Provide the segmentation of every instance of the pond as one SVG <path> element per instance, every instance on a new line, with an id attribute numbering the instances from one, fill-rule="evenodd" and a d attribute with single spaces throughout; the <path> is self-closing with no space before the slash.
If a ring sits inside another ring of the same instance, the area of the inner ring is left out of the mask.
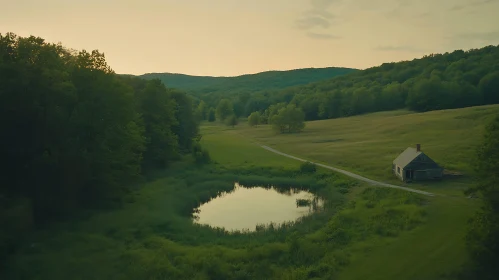
<path id="1" fill-rule="evenodd" d="M 302 217 L 322 209 L 324 204 L 322 199 L 309 192 L 296 189 L 279 190 L 273 187 L 269 188 L 259 187 L 246 187 L 236 183 L 233 191 L 224 193 L 204 204 L 194 210 L 196 214 L 194 222 L 200 224 L 223 228 L 228 231 L 255 231 L 258 226 L 272 224 L 277 226 L 286 222 L 292 222 Z"/>

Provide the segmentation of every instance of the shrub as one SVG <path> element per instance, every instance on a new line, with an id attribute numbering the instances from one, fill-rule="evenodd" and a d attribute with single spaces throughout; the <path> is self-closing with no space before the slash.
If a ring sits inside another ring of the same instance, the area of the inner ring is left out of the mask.
<path id="1" fill-rule="evenodd" d="M 192 154 L 195 160 L 196 164 L 207 164 L 211 162 L 211 158 L 208 151 L 202 148 L 200 144 L 196 143 L 193 148 L 193 152 Z"/>
<path id="2" fill-rule="evenodd" d="M 317 169 L 316 165 L 313 163 L 306 161 L 308 162 L 304 162 L 306 163 L 301 164 L 300 168 L 300 172 L 303 173 L 315 173 Z"/>

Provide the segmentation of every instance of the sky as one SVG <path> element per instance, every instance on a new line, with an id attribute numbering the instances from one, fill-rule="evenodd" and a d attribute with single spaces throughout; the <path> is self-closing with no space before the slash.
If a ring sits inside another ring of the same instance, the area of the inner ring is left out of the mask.
<path id="1" fill-rule="evenodd" d="M 451 52 L 457 49 L 465 50 L 499 44 L 499 0 L 275 0 L 35 0 L 0 0 L 2 11 L 0 18 L 0 33 L 13 32 L 20 36 L 34 35 L 55 43 L 61 42 L 64 46 L 74 49 L 98 50 L 104 53 L 109 64 L 119 74 L 139 74 L 155 72 L 183 73 L 192 75 L 231 76 L 273 70 L 284 70 L 313 67 L 346 67 L 363 69 L 389 62 L 414 59 L 433 53 Z"/>

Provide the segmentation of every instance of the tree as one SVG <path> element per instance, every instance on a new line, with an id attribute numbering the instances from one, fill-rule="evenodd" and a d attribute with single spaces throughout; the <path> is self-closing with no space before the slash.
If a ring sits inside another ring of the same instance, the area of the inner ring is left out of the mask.
<path id="1" fill-rule="evenodd" d="M 223 121 L 228 117 L 234 114 L 233 106 L 230 100 L 226 99 L 221 99 L 216 109 L 216 117 L 219 121 Z"/>
<path id="2" fill-rule="evenodd" d="M 208 108 L 205 102 L 201 100 L 201 101 L 198 105 L 197 109 L 196 110 L 196 117 L 199 121 L 206 120 L 208 116 L 207 117 L 208 112 Z"/>
<path id="3" fill-rule="evenodd" d="M 261 117 L 261 123 L 271 123 L 271 120 L 274 115 L 276 115 L 281 108 L 285 108 L 287 105 L 286 103 L 282 102 L 280 103 L 274 104 L 270 106 L 266 109 L 264 113 Z"/>
<path id="4" fill-rule="evenodd" d="M 476 275 L 476 279 L 496 279 L 499 274 L 499 235 L 499 173 L 497 172 L 499 169 L 499 115 L 488 125 L 481 145 L 478 150 L 477 155 L 478 160 L 477 165 L 477 174 L 478 182 L 475 188 L 468 190 L 468 194 L 473 192 L 477 192 L 483 197 L 483 204 L 480 210 L 471 221 L 468 233 L 466 238 L 467 246 L 474 264 L 472 273 Z"/>
<path id="5" fill-rule="evenodd" d="M 296 132 L 300 132 L 305 126 L 305 121 L 304 123 L 305 116 L 302 110 L 298 108 L 293 104 L 286 105 L 286 107 L 279 109 L 278 113 L 272 117 L 271 122 L 273 126 L 274 130 L 279 131 L 277 132 L 283 133 L 287 132 L 289 133 Z"/>
<path id="6" fill-rule="evenodd" d="M 207 119 L 210 122 L 214 122 L 216 119 L 216 112 L 214 108 L 210 108 L 208 112 Z"/>
<path id="7" fill-rule="evenodd" d="M 160 80 L 151 80 L 144 83 L 143 88 L 136 95 L 137 100 L 144 124 L 145 131 L 144 135 L 147 141 L 146 150 L 143 155 L 143 165 L 147 168 L 165 167 L 168 162 L 176 158 L 178 154 L 178 136 L 174 134 L 172 130 L 174 126 L 178 124 L 175 114 L 176 103 L 172 98 L 170 94 Z"/>
<path id="8" fill-rule="evenodd" d="M 177 135 L 180 149 L 183 153 L 188 153 L 192 151 L 194 139 L 198 136 L 199 132 L 199 124 L 198 120 L 196 120 L 193 108 L 192 101 L 191 97 L 186 94 L 186 93 L 175 90 L 171 90 L 170 93 L 175 101 L 176 105 L 175 116 L 178 122 L 172 127 L 172 131 Z"/>
<path id="9" fill-rule="evenodd" d="M 230 115 L 230 116 L 226 118 L 226 123 L 228 126 L 232 126 L 233 127 L 238 124 L 238 119 L 236 115 Z"/>
<path id="10" fill-rule="evenodd" d="M 248 122 L 250 126 L 258 126 L 259 123 L 260 125 L 260 114 L 257 110 L 256 112 L 251 113 L 249 117 L 248 118 Z"/>
<path id="11" fill-rule="evenodd" d="M 499 103 L 499 71 L 496 71 L 485 76 L 481 79 L 478 86 L 483 95 L 484 100 L 486 105 L 487 104 L 494 104 Z"/>
<path id="12" fill-rule="evenodd" d="M 135 77 L 116 75 L 107 63 L 103 54 L 96 50 L 90 52 L 69 50 L 60 45 L 46 43 L 42 38 L 32 36 L 24 38 L 8 32 L 6 35 L 0 34 L 0 126 L 7 137 L 0 137 L 0 155 L 5 164 L 0 169 L 0 229 L 0 262 L 3 258 L 4 244 L 12 244 L 33 226 L 43 226 L 62 217 L 70 218 L 75 212 L 89 207 L 117 205 L 147 168 L 161 167 L 176 157 L 177 150 L 192 151 L 193 141 L 198 139 L 198 123 L 194 116 L 191 98 L 184 93 L 169 92 L 159 80 L 146 81 Z M 27 227 L 17 227 L 4 221 L 26 221 Z M 3 211 L 20 208 L 24 208 L 21 216 L 17 211 Z"/>

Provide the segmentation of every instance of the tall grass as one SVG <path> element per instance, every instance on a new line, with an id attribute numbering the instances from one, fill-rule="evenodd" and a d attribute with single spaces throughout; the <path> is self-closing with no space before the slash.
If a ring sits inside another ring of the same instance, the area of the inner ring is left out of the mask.
<path id="1" fill-rule="evenodd" d="M 2 279 L 270 279 L 300 279 L 331 277 L 349 263 L 349 245 L 359 240 L 364 240 L 377 236 L 392 236 L 398 232 L 410 229 L 424 221 L 419 198 L 414 198 L 409 194 L 383 189 L 367 189 L 353 202 L 347 203 L 347 197 L 340 190 L 352 191 L 361 188 L 356 182 L 331 173 L 304 174 L 297 169 L 281 168 L 254 169 L 222 168 L 213 165 L 203 168 L 177 169 L 174 176 L 153 180 L 137 190 L 130 202 L 121 209 L 96 214 L 86 220 L 63 224 L 31 236 L 21 250 L 11 257 Z M 222 193 L 233 190 L 235 182 L 253 186 L 273 186 L 283 191 L 293 188 L 310 189 L 328 201 L 324 210 L 283 225 L 262 225 L 254 232 L 230 232 L 192 223 L 193 209 Z M 369 208 L 365 206 L 368 201 L 375 206 Z"/>

